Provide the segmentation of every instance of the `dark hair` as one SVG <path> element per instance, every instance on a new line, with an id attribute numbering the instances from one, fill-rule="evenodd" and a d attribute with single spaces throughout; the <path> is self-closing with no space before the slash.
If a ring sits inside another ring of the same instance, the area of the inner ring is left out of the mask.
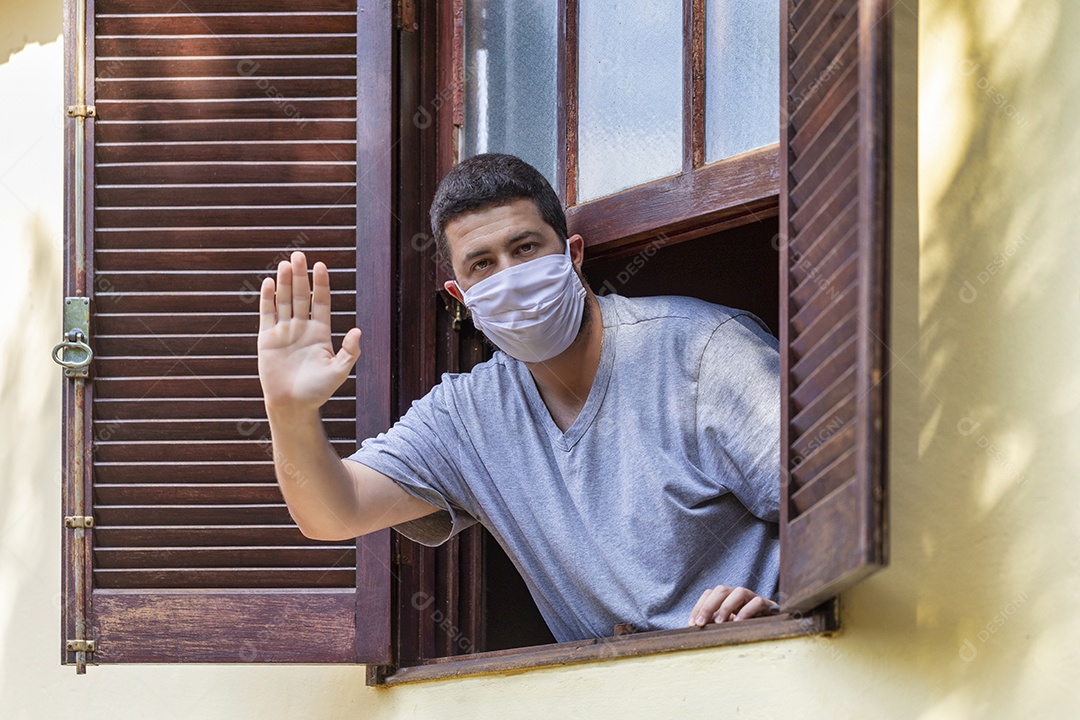
<path id="1" fill-rule="evenodd" d="M 444 228 L 450 221 L 464 214 L 506 204 L 516 199 L 527 198 L 534 202 L 542 218 L 565 243 L 567 232 L 565 215 L 558 197 L 543 175 L 531 165 L 513 155 L 494 153 L 474 155 L 454 166 L 440 182 L 430 209 L 430 223 L 435 236 L 438 259 L 452 272 L 450 252 Z"/>

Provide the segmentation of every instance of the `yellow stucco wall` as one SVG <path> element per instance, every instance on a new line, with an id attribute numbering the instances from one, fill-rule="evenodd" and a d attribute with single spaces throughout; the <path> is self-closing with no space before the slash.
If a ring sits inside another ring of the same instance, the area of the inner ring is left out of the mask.
<path id="1" fill-rule="evenodd" d="M 4 263 L 0 306 L 0 717 L 57 718 L 74 713 L 120 720 L 131 718 L 675 717 L 988 718 L 1080 716 L 1080 552 L 1080 441 L 1080 358 L 1077 236 L 1080 229 L 1080 5 L 1073 0 L 929 0 L 896 3 L 898 127 L 891 370 L 892 565 L 843 597 L 844 635 L 831 640 L 802 639 L 376 690 L 364 687 L 362 667 L 145 666 L 91 667 L 85 677 L 59 665 L 59 371 L 46 359 L 60 324 L 62 203 L 62 64 L 60 4 L 0 1 L 0 240 Z M 918 194 L 915 189 L 915 36 L 918 40 Z"/>

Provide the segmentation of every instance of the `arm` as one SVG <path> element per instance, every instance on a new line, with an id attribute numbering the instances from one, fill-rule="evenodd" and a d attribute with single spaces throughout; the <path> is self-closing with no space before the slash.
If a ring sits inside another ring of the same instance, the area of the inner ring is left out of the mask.
<path id="1" fill-rule="evenodd" d="M 292 517 L 306 537 L 322 540 L 348 539 L 433 513 L 440 509 L 402 490 L 391 478 L 361 464 L 340 459 L 326 437 L 318 410 L 345 380 L 359 356 L 360 331 L 354 327 L 346 335 L 336 355 L 331 345 L 329 276 L 325 265 L 317 262 L 313 271 L 314 293 L 309 289 L 305 254 L 294 251 L 290 260 L 280 263 L 276 281 L 267 277 L 261 286 L 258 349 L 259 372 L 271 433 L 276 477 Z"/>

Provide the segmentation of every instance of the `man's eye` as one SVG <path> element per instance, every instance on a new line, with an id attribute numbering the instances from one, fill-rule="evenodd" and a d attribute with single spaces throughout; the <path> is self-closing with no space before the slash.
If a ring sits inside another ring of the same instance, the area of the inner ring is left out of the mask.
<path id="1" fill-rule="evenodd" d="M 471 268 L 475 271 L 481 270 L 485 268 L 489 262 L 488 260 L 480 260 L 475 263 Z"/>
<path id="2" fill-rule="evenodd" d="M 536 247 L 536 243 L 529 242 L 527 243 L 523 243 L 518 249 L 519 252 L 528 252 Z"/>

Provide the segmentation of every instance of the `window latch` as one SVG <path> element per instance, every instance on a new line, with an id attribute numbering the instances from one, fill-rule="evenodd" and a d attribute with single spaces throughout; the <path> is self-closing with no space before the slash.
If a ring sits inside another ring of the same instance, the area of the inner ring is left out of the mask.
<path id="1" fill-rule="evenodd" d="M 87 377 L 89 364 L 93 358 L 93 352 L 89 344 L 89 309 L 90 301 L 88 297 L 65 297 L 64 310 L 64 339 L 52 349 L 52 359 L 64 368 L 64 376 L 69 377 Z"/>

